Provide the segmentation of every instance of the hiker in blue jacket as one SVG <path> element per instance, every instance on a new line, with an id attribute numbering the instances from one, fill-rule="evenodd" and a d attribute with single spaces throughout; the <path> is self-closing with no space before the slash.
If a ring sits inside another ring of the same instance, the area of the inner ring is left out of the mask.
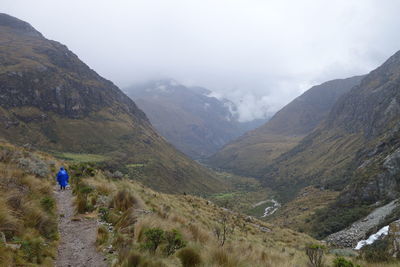
<path id="1" fill-rule="evenodd" d="M 68 184 L 69 176 L 67 171 L 62 167 L 61 167 L 57 175 L 57 180 L 60 186 L 60 190 L 65 190 L 65 189 Z"/>

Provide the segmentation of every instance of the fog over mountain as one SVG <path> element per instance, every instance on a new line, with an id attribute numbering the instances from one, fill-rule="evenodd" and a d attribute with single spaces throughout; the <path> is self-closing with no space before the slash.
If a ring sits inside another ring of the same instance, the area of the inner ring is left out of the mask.
<path id="1" fill-rule="evenodd" d="M 173 78 L 188 86 L 199 85 L 213 90 L 216 95 L 230 99 L 238 106 L 241 121 L 247 121 L 274 112 L 312 86 L 328 80 L 366 73 L 375 68 L 400 47 L 400 37 L 398 33 L 400 2 L 393 0 L 380 1 L 376 0 L 357 1 L 353 0 L 326 1 L 310 0 L 301 2 L 285 0 L 262 1 L 258 0 L 216 1 L 148 0 L 144 1 L 52 0 L 25 1 L 21 0 L 2 0 L 1 11 L 28 21 L 48 38 L 64 43 L 92 68 L 121 87 L 152 79 Z"/>

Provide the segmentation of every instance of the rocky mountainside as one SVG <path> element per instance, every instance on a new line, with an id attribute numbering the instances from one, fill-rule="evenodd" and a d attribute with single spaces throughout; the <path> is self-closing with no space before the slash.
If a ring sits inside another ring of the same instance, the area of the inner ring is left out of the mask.
<path id="1" fill-rule="evenodd" d="M 220 99 L 210 96 L 211 91 L 200 87 L 187 87 L 172 80 L 158 80 L 132 86 L 125 89 L 127 93 L 137 104 L 145 112 L 153 126 L 172 144 L 187 155 L 195 159 L 200 159 L 209 156 L 214 153 L 224 145 L 230 141 L 238 137 L 247 131 L 251 130 L 263 124 L 266 120 L 262 119 L 246 122 L 239 122 L 235 104 L 228 100 L 224 99 Z"/>
<path id="2" fill-rule="evenodd" d="M 331 108 L 337 100 L 354 86 L 359 84 L 363 76 L 356 76 L 350 78 L 333 80 L 313 87 L 294 100 L 279 111 L 266 123 L 262 126 L 248 133 L 236 140 L 230 143 L 211 157 L 209 161 L 212 166 L 234 171 L 234 172 L 247 175 L 260 176 L 260 171 L 266 166 L 283 153 L 288 151 L 296 145 L 304 137 L 317 127 L 317 125 L 327 117 Z"/>
<path id="3" fill-rule="evenodd" d="M 176 150 L 170 145 L 153 129 L 146 116 L 133 101 L 111 82 L 103 78 L 85 64 L 65 46 L 57 42 L 46 39 L 40 33 L 27 23 L 5 14 L 0 14 L 0 125 L 0 137 L 17 144 L 26 145 L 48 151 L 102 154 L 104 166 L 113 170 L 119 169 L 133 178 L 138 179 L 156 189 L 171 192 L 206 192 L 220 189 L 224 186 L 214 178 L 213 174 Z"/>
<path id="4" fill-rule="evenodd" d="M 352 222 L 366 215 L 373 208 L 384 204 L 399 197 L 400 145 L 400 51 L 387 60 L 384 64 L 367 75 L 360 84 L 341 97 L 335 104 L 325 121 L 295 147 L 279 157 L 270 165 L 263 170 L 263 180 L 265 184 L 273 187 L 290 199 L 298 189 L 311 185 L 330 190 L 336 190 L 341 192 L 336 201 L 317 214 L 313 220 L 315 233 L 322 237 L 346 227 Z"/>

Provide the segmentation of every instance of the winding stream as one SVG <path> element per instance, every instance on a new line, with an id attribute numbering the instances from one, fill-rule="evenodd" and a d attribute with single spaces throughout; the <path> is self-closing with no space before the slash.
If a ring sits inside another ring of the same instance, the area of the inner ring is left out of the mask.
<path id="1" fill-rule="evenodd" d="M 270 202 L 274 205 L 273 206 L 269 206 L 265 208 L 264 213 L 261 217 L 263 218 L 271 215 L 275 213 L 281 206 L 281 204 L 277 201 L 274 199 L 271 199 L 267 200 L 261 201 L 253 205 L 253 207 L 256 207 L 264 204 Z"/>

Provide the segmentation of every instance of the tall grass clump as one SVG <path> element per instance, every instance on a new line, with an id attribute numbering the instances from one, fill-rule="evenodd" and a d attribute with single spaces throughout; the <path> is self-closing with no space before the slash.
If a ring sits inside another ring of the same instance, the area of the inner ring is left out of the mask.
<path id="1" fill-rule="evenodd" d="M 119 211 L 125 211 L 132 207 L 133 207 L 137 208 L 141 206 L 141 201 L 136 197 L 129 191 L 125 189 L 122 189 L 117 192 L 113 199 L 112 203 L 113 207 Z"/>
<path id="2" fill-rule="evenodd" d="M 194 267 L 199 266 L 202 264 L 202 260 L 199 253 L 194 249 L 192 248 L 183 248 L 183 249 L 179 251 L 178 255 L 177 255 L 183 267 Z"/>

